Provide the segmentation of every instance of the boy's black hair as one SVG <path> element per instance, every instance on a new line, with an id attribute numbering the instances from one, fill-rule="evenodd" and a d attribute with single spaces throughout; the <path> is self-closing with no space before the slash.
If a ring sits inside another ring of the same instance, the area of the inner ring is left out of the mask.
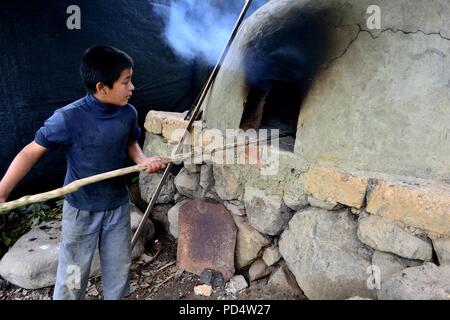
<path id="1" fill-rule="evenodd" d="M 124 52 L 113 47 L 105 45 L 99 45 L 87 49 L 84 53 L 80 67 L 80 74 L 86 88 L 91 93 L 96 93 L 96 84 L 100 82 L 112 89 L 114 81 L 119 79 L 123 70 L 133 67 L 134 63 L 131 57 Z"/>

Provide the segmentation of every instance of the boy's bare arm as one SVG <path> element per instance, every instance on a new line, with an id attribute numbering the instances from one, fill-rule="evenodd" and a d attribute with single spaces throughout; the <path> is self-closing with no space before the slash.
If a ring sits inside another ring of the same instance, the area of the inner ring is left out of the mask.
<path id="1" fill-rule="evenodd" d="M 153 173 L 165 168 L 166 164 L 158 157 L 146 157 L 141 148 L 137 142 L 134 142 L 129 144 L 128 149 L 128 154 L 132 161 L 133 161 L 137 164 L 144 164 L 144 163 L 148 165 L 148 169 L 145 171 L 148 173 Z"/>
<path id="2" fill-rule="evenodd" d="M 18 183 L 30 170 L 33 166 L 48 150 L 48 149 L 41 146 L 34 141 L 26 146 L 19 152 L 10 165 L 6 173 L 3 178 L 0 182 L 0 202 L 5 202 L 11 192 Z"/>

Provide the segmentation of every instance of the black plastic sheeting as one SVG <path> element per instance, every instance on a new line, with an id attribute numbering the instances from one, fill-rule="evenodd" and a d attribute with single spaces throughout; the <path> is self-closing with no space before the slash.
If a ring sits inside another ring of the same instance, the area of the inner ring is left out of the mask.
<path id="1" fill-rule="evenodd" d="M 41 0 L 39 1 L 17 1 L 0 4 L 0 177 L 2 177 L 16 154 L 27 144 L 33 140 L 35 132 L 55 110 L 85 95 L 85 90 L 80 79 L 78 68 L 82 54 L 86 48 L 98 44 L 109 44 L 127 52 L 135 61 L 134 76 L 133 81 L 136 89 L 130 102 L 138 109 L 141 127 L 146 114 L 150 109 L 180 111 L 188 109 L 195 98 L 208 74 L 208 68 L 191 61 L 185 61 L 174 55 L 163 38 L 163 20 L 152 12 L 152 1 L 144 0 L 87 1 Z M 45 155 L 19 185 L 10 199 L 26 193 L 35 193 L 61 186 L 66 165 L 62 150 L 57 150 Z M 66 12 L 68 5 L 78 5 L 81 10 L 81 30 L 69 30 L 66 26 L 66 20 L 71 15 Z M 165 1 L 158 1 L 160 6 Z"/>

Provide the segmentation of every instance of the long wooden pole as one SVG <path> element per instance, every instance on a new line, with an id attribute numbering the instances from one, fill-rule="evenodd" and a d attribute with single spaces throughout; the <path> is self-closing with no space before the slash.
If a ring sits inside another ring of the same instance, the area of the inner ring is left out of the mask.
<path id="1" fill-rule="evenodd" d="M 179 153 L 184 140 L 191 128 L 193 123 L 197 118 L 200 112 L 202 104 L 223 61 L 227 53 L 250 6 L 252 0 L 246 0 L 242 10 L 237 20 L 225 47 L 222 52 L 220 57 L 200 95 L 193 107 L 189 111 L 185 118 L 186 121 L 188 117 L 190 117 L 189 122 L 180 141 L 176 147 L 175 154 Z M 172 168 L 172 163 L 169 163 L 166 168 L 162 177 L 155 191 L 132 239 L 132 247 L 133 249 L 141 233 L 142 233 L 145 222 L 149 215 L 167 179 Z"/>
<path id="2" fill-rule="evenodd" d="M 72 182 L 64 187 L 43 193 L 23 197 L 13 201 L 2 203 L 0 205 L 0 214 L 4 214 L 11 210 L 19 207 L 28 205 L 33 203 L 42 202 L 52 199 L 61 197 L 67 194 L 72 193 L 76 191 L 80 188 L 86 185 L 112 178 L 124 175 L 135 172 L 146 170 L 147 166 L 146 164 L 140 164 L 129 167 L 115 170 L 103 173 L 78 180 Z"/>
<path id="3" fill-rule="evenodd" d="M 132 173 L 147 170 L 147 164 L 139 164 L 136 165 L 103 173 L 74 181 L 63 187 L 47 192 L 34 195 L 25 196 L 13 201 L 2 203 L 0 203 L 0 214 L 4 214 L 16 208 L 39 202 L 44 202 L 48 200 L 61 197 L 67 194 L 75 192 L 81 187 L 115 177 L 126 175 Z M 262 139 L 249 140 L 241 143 L 233 143 L 212 149 L 211 152 L 223 151 L 231 148 L 235 148 L 265 141 L 272 141 L 280 138 L 280 136 L 275 137 L 269 137 Z M 162 158 L 163 162 L 171 163 L 181 161 L 203 155 L 203 152 L 197 154 L 192 152 L 185 154 L 180 154 L 167 158 Z"/>

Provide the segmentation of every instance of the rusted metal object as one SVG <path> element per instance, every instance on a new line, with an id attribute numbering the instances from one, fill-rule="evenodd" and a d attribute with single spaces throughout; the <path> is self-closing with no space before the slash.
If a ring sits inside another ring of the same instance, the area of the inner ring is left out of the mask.
<path id="1" fill-rule="evenodd" d="M 211 269 L 221 272 L 225 281 L 228 281 L 235 273 L 234 258 L 237 229 L 231 214 L 222 203 L 212 199 L 206 198 L 197 198 L 186 203 L 180 207 L 179 218 L 179 231 L 177 255 L 177 268 L 199 275 L 206 269 Z"/>

